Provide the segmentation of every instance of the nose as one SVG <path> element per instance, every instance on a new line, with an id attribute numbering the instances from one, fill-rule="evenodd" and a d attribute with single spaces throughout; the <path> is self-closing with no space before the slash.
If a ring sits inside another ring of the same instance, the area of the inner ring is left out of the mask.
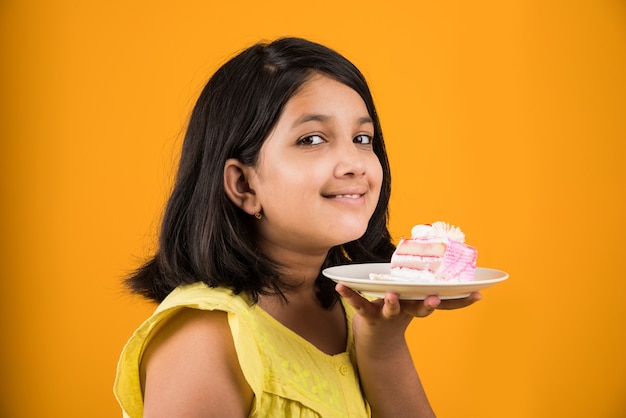
<path id="1" fill-rule="evenodd" d="M 335 176 L 340 177 L 349 176 L 353 176 L 357 177 L 365 175 L 366 171 L 366 153 L 371 153 L 371 151 L 359 149 L 359 147 L 350 137 L 350 141 L 340 141 L 342 142 L 341 146 L 338 146 L 336 150 L 337 158 L 336 156 Z"/>

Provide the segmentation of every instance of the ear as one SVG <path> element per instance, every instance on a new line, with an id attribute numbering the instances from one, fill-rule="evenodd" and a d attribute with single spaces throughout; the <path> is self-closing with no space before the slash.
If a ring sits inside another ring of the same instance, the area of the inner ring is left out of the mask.
<path id="1" fill-rule="evenodd" d="M 227 195 L 233 203 L 250 215 L 254 214 L 261 211 L 261 206 L 256 194 L 250 185 L 250 177 L 254 175 L 253 168 L 246 165 L 236 159 L 232 158 L 226 161 L 224 167 L 224 188 Z"/>

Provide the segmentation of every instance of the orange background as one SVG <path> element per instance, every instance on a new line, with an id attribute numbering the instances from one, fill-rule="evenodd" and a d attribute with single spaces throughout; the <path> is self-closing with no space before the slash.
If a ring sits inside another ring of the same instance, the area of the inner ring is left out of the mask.
<path id="1" fill-rule="evenodd" d="M 0 7 L 1 54 L 1 272 L 3 291 L 0 313 L 2 336 L 0 416 L 13 417 L 108 417 L 120 415 L 111 390 L 118 354 L 129 335 L 154 307 L 127 294 L 119 282 L 153 248 L 160 212 L 171 183 L 185 121 L 198 92 L 210 74 L 234 52 L 258 40 L 285 35 L 301 36 L 330 45 L 354 61 L 369 79 L 383 122 L 394 177 L 390 227 L 395 239 L 408 234 L 413 223 L 445 220 L 462 227 L 469 242 L 479 248 L 479 265 L 507 270 L 511 279 L 484 292 L 484 301 L 464 311 L 438 313 L 412 324 L 408 335 L 418 368 L 439 417 L 626 417 L 626 275 L 624 268 L 626 149 L 626 7 L 623 1 L 510 0 L 382 2 L 330 1 L 299 3 L 285 0 L 228 2 L 184 1 L 125 1 L 90 2 L 56 1 L 4 1 Z"/>

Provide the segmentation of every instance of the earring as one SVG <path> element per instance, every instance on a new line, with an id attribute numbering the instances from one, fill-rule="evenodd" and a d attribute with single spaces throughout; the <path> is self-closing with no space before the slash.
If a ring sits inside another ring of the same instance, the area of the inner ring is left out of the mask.
<path id="1" fill-rule="evenodd" d="M 262 219 L 263 215 L 259 212 L 256 212 L 254 215 L 257 220 L 258 220 Z"/>

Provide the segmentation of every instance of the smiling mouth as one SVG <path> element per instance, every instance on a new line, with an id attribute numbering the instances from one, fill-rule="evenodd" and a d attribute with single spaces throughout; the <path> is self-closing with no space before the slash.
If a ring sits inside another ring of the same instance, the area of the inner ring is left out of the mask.
<path id="1" fill-rule="evenodd" d="M 362 197 L 364 195 L 362 194 L 340 194 L 336 195 L 329 195 L 325 197 L 329 198 L 333 198 L 337 199 L 341 198 L 350 199 L 357 199 Z"/>

